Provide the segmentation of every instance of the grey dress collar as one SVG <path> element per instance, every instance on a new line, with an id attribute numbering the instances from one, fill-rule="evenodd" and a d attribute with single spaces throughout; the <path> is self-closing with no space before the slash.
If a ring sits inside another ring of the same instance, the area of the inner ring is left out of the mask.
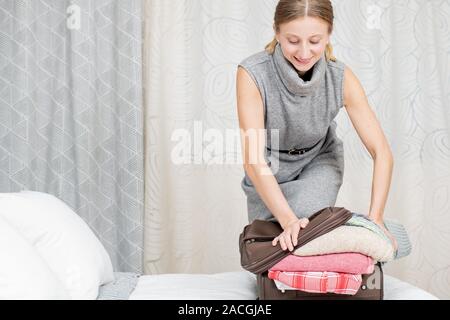
<path id="1" fill-rule="evenodd" d="M 322 55 L 321 59 L 317 61 L 313 68 L 313 73 L 310 81 L 304 81 L 299 75 L 295 68 L 284 56 L 280 44 L 277 44 L 273 56 L 274 66 L 285 87 L 293 94 L 305 96 L 310 95 L 320 86 L 326 70 L 327 65 L 325 55 Z"/>

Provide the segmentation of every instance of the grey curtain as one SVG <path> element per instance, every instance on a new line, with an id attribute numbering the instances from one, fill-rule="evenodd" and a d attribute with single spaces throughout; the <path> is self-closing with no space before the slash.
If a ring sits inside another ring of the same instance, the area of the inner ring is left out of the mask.
<path id="1" fill-rule="evenodd" d="M 89 0 L 72 1 L 60 0 L 0 0 L 0 192 L 14 192 L 26 189 L 51 193 L 66 202 L 89 224 L 108 250 L 116 271 L 142 272 L 143 217 L 143 140 L 142 78 L 142 36 L 141 0 Z"/>

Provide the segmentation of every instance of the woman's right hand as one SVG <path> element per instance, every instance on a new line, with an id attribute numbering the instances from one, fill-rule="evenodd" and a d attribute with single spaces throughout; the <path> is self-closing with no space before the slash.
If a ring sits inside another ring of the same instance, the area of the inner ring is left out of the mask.
<path id="1" fill-rule="evenodd" d="M 293 220 L 286 225 L 283 232 L 277 237 L 272 241 L 272 246 L 276 246 L 278 242 L 279 242 L 283 251 L 288 249 L 292 252 L 294 248 L 298 243 L 298 235 L 300 230 L 305 228 L 309 224 L 309 219 L 305 218 L 300 219 L 296 218 L 298 219 Z"/>

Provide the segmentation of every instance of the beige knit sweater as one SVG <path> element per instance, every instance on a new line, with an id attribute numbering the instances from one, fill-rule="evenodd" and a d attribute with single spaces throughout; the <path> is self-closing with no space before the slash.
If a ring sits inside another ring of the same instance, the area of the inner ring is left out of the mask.
<path id="1" fill-rule="evenodd" d="M 311 241 L 294 251 L 294 254 L 298 256 L 309 256 L 336 253 L 355 252 L 363 254 L 373 258 L 374 260 L 382 262 L 390 261 L 394 259 L 394 247 L 384 239 L 375 233 L 363 227 L 351 226 L 341 226 Z"/>

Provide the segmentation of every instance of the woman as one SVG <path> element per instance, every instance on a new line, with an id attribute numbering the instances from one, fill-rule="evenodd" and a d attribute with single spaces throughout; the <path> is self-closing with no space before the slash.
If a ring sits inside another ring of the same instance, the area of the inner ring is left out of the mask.
<path id="1" fill-rule="evenodd" d="M 394 238 L 384 227 L 383 214 L 390 186 L 393 167 L 393 158 L 389 145 L 375 116 L 369 105 L 364 91 L 359 81 L 350 69 L 333 56 L 330 41 L 334 19 L 332 3 L 328 0 L 281 0 L 277 5 L 274 22 L 275 39 L 263 51 L 249 57 L 240 63 L 237 73 L 237 91 L 238 113 L 242 136 L 245 176 L 242 182 L 242 188 L 246 194 L 249 219 L 278 220 L 284 231 L 273 240 L 273 245 L 280 244 L 282 249 L 293 251 L 300 229 L 306 227 L 312 214 L 328 206 L 334 206 L 342 182 L 344 167 L 343 143 L 336 135 L 336 124 L 334 120 L 340 109 L 344 106 L 359 136 L 374 160 L 374 170 L 369 218 L 382 228 L 397 246 Z M 256 130 L 267 130 L 262 138 L 250 140 L 248 132 Z M 277 132 L 279 139 L 274 139 L 272 132 Z M 273 171 L 275 160 L 278 165 Z M 255 162 L 249 159 L 262 159 Z"/>

